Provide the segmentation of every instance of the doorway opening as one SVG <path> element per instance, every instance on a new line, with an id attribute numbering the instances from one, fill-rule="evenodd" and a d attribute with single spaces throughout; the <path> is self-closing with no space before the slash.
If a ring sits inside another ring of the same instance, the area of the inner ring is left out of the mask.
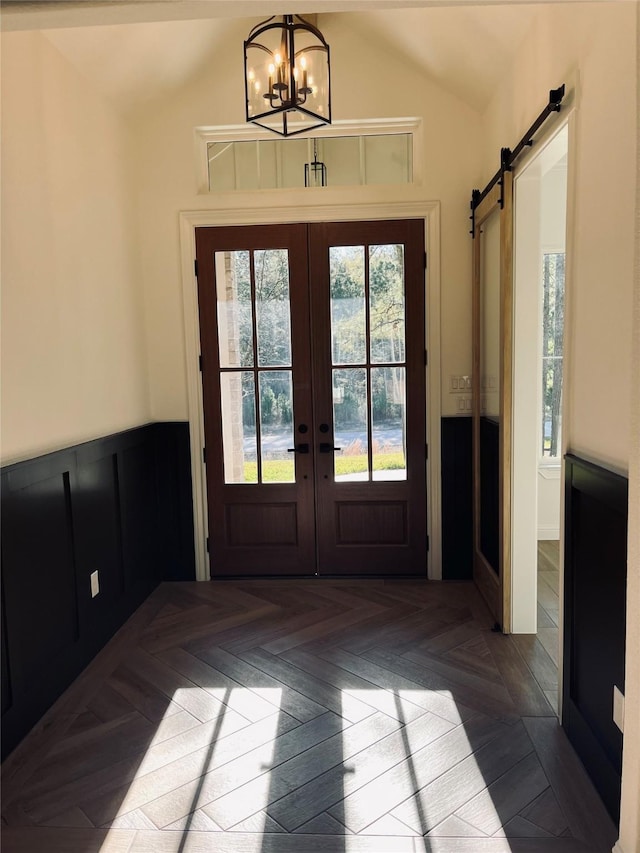
<path id="1" fill-rule="evenodd" d="M 209 532 L 212 576 L 423 576 L 427 575 L 424 232 L 421 220 L 196 228 L 196 244 Z"/>
<path id="2" fill-rule="evenodd" d="M 554 710 L 558 709 L 557 669 L 559 660 L 559 602 L 562 471 L 562 400 L 567 391 L 564 382 L 564 325 L 567 214 L 567 183 L 569 129 L 566 123 L 514 178 L 514 377 L 513 420 L 513 630 L 519 643 Z"/>

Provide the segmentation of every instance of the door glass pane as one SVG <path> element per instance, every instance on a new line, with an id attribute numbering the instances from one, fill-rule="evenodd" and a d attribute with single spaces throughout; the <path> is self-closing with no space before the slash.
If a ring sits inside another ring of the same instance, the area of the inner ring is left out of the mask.
<path id="1" fill-rule="evenodd" d="M 328 182 L 330 186 L 358 185 L 363 183 L 361 148 L 361 142 L 359 137 L 337 137 L 332 139 L 324 139 L 319 142 L 319 159 L 323 160 L 327 166 Z"/>
<path id="2" fill-rule="evenodd" d="M 411 182 L 412 170 L 412 136 L 408 134 L 394 134 L 392 135 L 377 135 L 364 137 L 364 183 L 368 185 L 375 184 L 405 184 Z"/>
<path id="3" fill-rule="evenodd" d="M 365 275 L 363 246 L 338 246 L 329 248 L 331 315 L 332 355 L 332 364 L 347 364 L 366 362 Z"/>
<path id="4" fill-rule="evenodd" d="M 500 574 L 500 403 L 501 303 L 500 260 L 500 210 L 496 207 L 482 224 L 479 237 L 481 258 L 480 277 L 480 378 L 481 384 L 479 450 L 480 461 L 479 494 L 480 550 L 496 574 Z"/>
<path id="5" fill-rule="evenodd" d="M 293 453 L 289 453 L 288 448 L 294 447 L 292 373 L 288 371 L 264 371 L 259 374 L 262 483 L 282 483 L 295 482 L 295 461 Z"/>
<path id="6" fill-rule="evenodd" d="M 258 480 L 257 471 L 254 373 L 249 371 L 223 372 L 220 377 L 221 391 L 224 474 L 225 483 L 256 483 Z"/>
<path id="7" fill-rule="evenodd" d="M 542 377 L 542 457 L 559 458 L 561 444 L 561 415 L 563 356 L 565 252 L 561 253 L 544 253 L 543 258 Z"/>
<path id="8" fill-rule="evenodd" d="M 404 247 L 401 243 L 391 245 L 373 245 L 369 247 L 369 291 L 370 315 L 371 363 L 403 362 L 405 358 L 405 318 L 404 295 Z"/>
<path id="9" fill-rule="evenodd" d="M 500 414 L 500 355 L 501 349 L 500 330 L 500 216 L 498 210 L 492 212 L 482 225 L 480 237 L 481 241 L 481 334 L 480 364 L 481 374 L 481 413 L 498 422 Z"/>
<path id="10" fill-rule="evenodd" d="M 271 249 L 254 251 L 254 267 L 256 299 L 256 316 L 259 366 L 291 366 L 291 335 L 288 250 L 284 249 Z"/>
<path id="11" fill-rule="evenodd" d="M 334 452 L 334 473 L 336 481 L 343 482 L 369 479 L 367 416 L 368 409 L 367 398 L 366 372 L 363 367 L 353 369 L 333 370 L 333 395 L 334 445 L 342 449 Z"/>
<path id="12" fill-rule="evenodd" d="M 413 133 L 393 133 L 389 134 L 336 137 L 316 137 L 209 142 L 207 146 L 209 181 L 209 191 L 216 192 L 278 188 L 303 188 L 305 184 L 305 166 L 314 161 L 314 144 L 318 160 L 326 165 L 328 186 L 391 184 L 410 184 L 413 180 L 412 147 Z"/>
<path id="13" fill-rule="evenodd" d="M 215 252 L 215 269 L 220 367 L 252 367 L 254 362 L 253 347 L 251 288 L 249 251 Z"/>
<path id="14" fill-rule="evenodd" d="M 287 188 L 292 188 L 304 186 L 304 178 L 305 164 L 309 159 L 309 140 L 303 138 L 299 139 L 276 140 L 275 144 L 277 151 L 278 187 Z"/>
<path id="15" fill-rule="evenodd" d="M 236 189 L 235 149 L 237 144 L 232 142 L 216 142 L 208 144 L 207 149 L 209 173 L 209 187 L 210 191 L 222 192 Z"/>
<path id="16" fill-rule="evenodd" d="M 371 368 L 371 396 L 373 480 L 383 481 L 394 480 L 406 480 L 406 412 L 405 367 Z"/>

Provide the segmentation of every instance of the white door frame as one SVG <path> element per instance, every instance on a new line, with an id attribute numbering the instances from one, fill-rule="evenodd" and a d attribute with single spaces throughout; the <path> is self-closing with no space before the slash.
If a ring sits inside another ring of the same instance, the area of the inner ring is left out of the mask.
<path id="1" fill-rule="evenodd" d="M 179 217 L 186 363 L 194 518 L 194 533 L 196 580 L 210 580 L 209 556 L 206 546 L 208 531 L 206 488 L 206 471 L 202 457 L 204 442 L 204 419 L 201 377 L 199 366 L 200 343 L 198 298 L 194 267 L 195 251 L 195 231 L 197 227 L 329 221 L 356 221 L 411 218 L 424 219 L 428 266 L 426 273 L 426 335 L 428 363 L 425 369 L 425 380 L 427 384 L 427 437 L 429 448 L 427 464 L 427 531 L 429 538 L 428 579 L 439 580 L 442 576 L 441 502 L 441 415 L 440 330 L 440 203 L 424 201 L 359 203 L 351 204 L 282 205 L 282 195 L 263 192 L 255 195 L 256 205 L 232 209 L 228 207 L 205 210 L 180 212 Z"/>
<path id="2" fill-rule="evenodd" d="M 518 225 L 516 221 L 514 232 L 514 313 L 515 317 L 514 354 L 513 452 L 512 457 L 513 482 L 512 507 L 512 546 L 514 557 L 512 580 L 512 633 L 537 633 L 537 498 L 535 492 L 539 464 L 538 441 L 530 422 L 533 403 L 538 418 L 540 405 L 538 392 L 532 396 L 530 388 L 521 375 L 518 366 L 518 314 L 521 297 L 527 298 L 518 272 Z M 575 223 L 574 193 L 576 162 L 575 120 L 576 106 L 571 103 L 569 109 L 564 109 L 548 125 L 544 134 L 527 157 L 523 157 L 514 173 L 514 218 L 518 212 L 519 179 L 563 129 L 568 129 L 568 176 L 566 222 L 566 236 L 564 362 L 565 384 L 570 380 L 571 370 L 570 351 L 571 319 L 570 308 L 573 297 L 572 277 L 573 265 L 573 238 Z M 560 530 L 559 548 L 560 600 L 563 601 L 564 507 L 564 456 L 567 451 L 569 416 L 569 394 L 563 389 L 562 412 L 563 427 L 559 462 L 561 485 L 559 526 Z M 563 624 L 563 612 L 561 607 L 559 617 L 559 642 L 562 650 Z M 560 692 L 562 683 L 562 655 L 558 669 Z M 531 482 L 535 487 L 531 495 Z M 527 553 L 533 547 L 535 553 Z"/>

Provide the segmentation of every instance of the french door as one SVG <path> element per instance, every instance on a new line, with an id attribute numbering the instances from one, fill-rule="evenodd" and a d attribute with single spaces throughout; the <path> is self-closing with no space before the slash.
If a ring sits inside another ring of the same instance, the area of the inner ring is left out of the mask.
<path id="1" fill-rule="evenodd" d="M 427 576 L 425 425 L 426 417 L 424 338 L 424 223 L 418 219 L 377 222 L 302 224 L 269 226 L 196 228 L 211 577 L 254 576 Z"/>

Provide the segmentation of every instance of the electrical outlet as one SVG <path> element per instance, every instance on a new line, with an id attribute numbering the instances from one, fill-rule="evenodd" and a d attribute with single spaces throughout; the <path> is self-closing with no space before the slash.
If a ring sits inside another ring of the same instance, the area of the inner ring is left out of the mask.
<path id="1" fill-rule="evenodd" d="M 616 685 L 613 686 L 613 721 L 622 733 L 624 730 L 624 721 L 625 697 Z"/>
<path id="2" fill-rule="evenodd" d="M 99 574 L 98 570 L 96 570 L 90 574 L 91 591 L 91 595 L 93 599 L 98 595 L 100 591 L 99 584 Z"/>

